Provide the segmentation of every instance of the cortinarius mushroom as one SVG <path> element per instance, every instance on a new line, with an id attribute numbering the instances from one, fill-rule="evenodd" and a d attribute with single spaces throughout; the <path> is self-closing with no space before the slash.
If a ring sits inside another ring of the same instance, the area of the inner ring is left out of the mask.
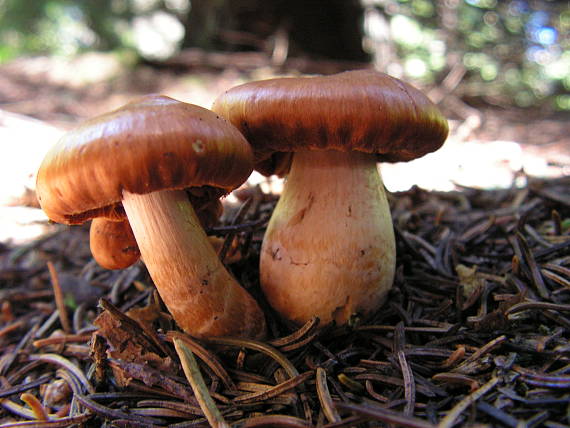
<path id="1" fill-rule="evenodd" d="M 90 247 L 92 255 L 99 265 L 107 269 L 115 270 L 128 268 L 140 259 L 140 252 L 128 220 L 124 219 L 117 221 L 102 217 L 92 219 L 90 230 Z M 203 229 L 212 226 L 217 222 L 223 211 L 223 207 L 215 192 L 204 190 L 200 188 L 185 189 Z M 217 242 L 213 237 L 209 237 L 210 243 Z M 217 251 L 215 244 L 213 248 Z"/>
<path id="2" fill-rule="evenodd" d="M 90 228 L 90 247 L 92 255 L 99 265 L 107 269 L 124 269 L 130 266 L 139 260 L 140 256 L 140 252 L 128 220 L 116 221 L 109 220 L 105 218 L 99 217 L 93 219 Z"/>
<path id="3" fill-rule="evenodd" d="M 262 337 L 265 331 L 264 317 L 256 302 L 236 281 L 219 261 L 202 228 L 184 189 L 193 186 L 224 194 L 241 184 L 251 172 L 253 159 L 250 145 L 235 128 L 208 110 L 161 96 L 147 96 L 110 113 L 88 121 L 62 138 L 47 155 L 38 171 L 37 192 L 41 207 L 52 220 L 68 224 L 78 224 L 95 217 L 118 219 L 127 216 L 143 259 L 162 298 L 178 325 L 187 332 L 198 337 L 228 335 Z"/>
<path id="4" fill-rule="evenodd" d="M 361 70 L 324 77 L 302 78 L 281 78 L 248 83 L 231 89 L 216 99 L 213 110 L 226 118 L 238 128 L 253 146 L 258 169 L 267 174 L 276 170 L 289 171 L 283 192 L 271 218 L 262 247 L 260 266 L 261 284 L 270 304 L 284 317 L 296 323 L 303 323 L 316 314 L 324 325 L 335 320 L 338 324 L 346 323 L 354 314 L 369 315 L 380 306 L 393 282 L 395 266 L 395 248 L 392 222 L 382 182 L 376 166 L 377 161 L 408 161 L 435 150 L 443 144 L 448 132 L 447 122 L 435 105 L 417 89 L 383 73 Z"/>

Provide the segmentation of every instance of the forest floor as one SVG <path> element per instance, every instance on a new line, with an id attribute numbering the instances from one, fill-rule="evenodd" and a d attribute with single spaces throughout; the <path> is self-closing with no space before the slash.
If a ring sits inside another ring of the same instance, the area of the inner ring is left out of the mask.
<path id="1" fill-rule="evenodd" d="M 26 222 L 19 210 L 10 221 L 2 210 L 5 232 L 0 245 L 0 422 L 15 425 L 25 420 L 48 418 L 34 426 L 66 426 L 83 422 L 88 426 L 206 426 L 214 420 L 234 426 L 338 427 L 377 426 L 381 422 L 407 427 L 449 427 L 459 424 L 485 424 L 511 427 L 568 426 L 570 373 L 570 133 L 565 116 L 487 108 L 460 114 L 443 100 L 442 107 L 452 119 L 452 136 L 443 149 L 406 169 L 400 164 L 383 166 L 397 239 L 397 266 L 395 284 L 383 309 L 369 320 L 355 320 L 350 326 L 319 329 L 315 319 L 300 328 L 288 326 L 279 320 L 260 296 L 257 269 L 261 239 L 279 194 L 270 187 L 250 187 L 250 208 L 235 218 L 236 198 L 219 225 L 207 231 L 233 242 L 237 255 L 228 266 L 239 281 L 260 301 L 267 315 L 270 336 L 264 341 L 198 341 L 180 334 L 162 309 L 142 262 L 124 271 L 106 271 L 95 264 L 89 252 L 87 227 L 49 226 L 41 216 Z M 87 56 L 72 65 L 51 59 L 30 59 L 0 67 L 1 135 L 0 169 L 5 209 L 36 209 L 32 192 L 24 194 L 46 149 L 65 131 L 84 119 L 118 107 L 139 94 L 157 92 L 208 107 L 219 92 L 244 81 L 274 76 L 270 67 L 244 71 L 229 67 L 185 72 L 142 66 L 125 75 L 121 65 L 107 57 Z M 18 242 L 13 225 L 21 223 L 42 228 Z M 188 355 L 180 348 L 197 355 L 200 369 L 187 376 Z M 195 390 L 192 385 L 203 377 L 208 388 Z M 209 405 L 195 397 L 213 397 Z M 183 344 L 175 350 L 174 338 Z"/>

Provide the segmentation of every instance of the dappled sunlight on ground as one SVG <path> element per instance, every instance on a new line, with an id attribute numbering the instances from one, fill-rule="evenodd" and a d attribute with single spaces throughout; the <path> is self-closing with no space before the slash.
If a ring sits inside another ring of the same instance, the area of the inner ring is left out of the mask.
<path id="1" fill-rule="evenodd" d="M 383 164 L 381 168 L 386 187 L 391 191 L 404 191 L 415 185 L 428 190 L 438 190 L 447 191 L 456 190 L 458 186 L 486 189 L 503 188 L 514 186 L 520 187 L 526 184 L 523 174 L 546 178 L 555 178 L 570 174 L 570 162 L 566 166 L 560 165 L 550 165 L 546 159 L 532 153 L 532 147 L 511 141 L 482 141 L 476 140 L 464 142 L 455 140 L 452 135 L 439 151 L 429 154 L 424 157 L 405 164 Z"/>

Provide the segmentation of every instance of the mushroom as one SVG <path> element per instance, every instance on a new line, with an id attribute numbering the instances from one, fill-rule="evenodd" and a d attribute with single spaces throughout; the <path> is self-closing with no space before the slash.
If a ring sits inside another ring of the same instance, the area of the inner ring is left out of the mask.
<path id="1" fill-rule="evenodd" d="M 184 189 L 194 187 L 220 196 L 240 185 L 251 173 L 253 162 L 251 147 L 235 128 L 209 110 L 162 96 L 153 95 L 139 99 L 116 110 L 86 122 L 63 137 L 46 156 L 38 172 L 37 193 L 41 207 L 53 221 L 68 224 L 79 224 L 96 216 L 115 220 L 127 217 L 146 266 L 165 304 L 175 320 L 184 331 L 196 337 L 231 335 L 237 336 L 262 337 L 265 331 L 264 316 L 256 302 L 222 265 L 206 236 Z"/>
<path id="2" fill-rule="evenodd" d="M 333 322 L 344 324 L 354 315 L 369 316 L 379 308 L 392 285 L 395 268 L 395 248 L 393 228 L 382 180 L 376 165 L 377 161 L 408 161 L 440 148 L 449 132 L 447 122 L 435 105 L 422 93 L 408 84 L 382 73 L 370 70 L 358 70 L 327 76 L 273 79 L 248 83 L 232 88 L 217 98 L 212 109 L 235 125 L 252 145 L 256 158 L 256 168 L 267 174 L 275 170 L 288 171 L 283 192 L 269 222 L 262 246 L 260 265 L 260 278 L 262 289 L 272 307 L 285 318 L 299 325 L 317 315 L 323 325 Z"/>
<path id="3" fill-rule="evenodd" d="M 90 247 L 92 255 L 99 265 L 109 270 L 124 269 L 136 263 L 140 257 L 140 252 L 130 225 L 126 218 L 116 221 L 101 217 L 92 219 L 90 230 Z M 216 195 L 198 188 L 189 188 L 187 194 L 201 225 L 205 228 L 213 226 L 217 221 L 223 211 L 223 207 Z M 208 237 L 217 253 L 218 240 L 213 237 Z"/>
<path id="4" fill-rule="evenodd" d="M 140 252 L 128 220 L 116 221 L 109 220 L 103 217 L 93 218 L 90 228 L 90 248 L 93 256 L 99 265 L 107 269 L 124 269 L 130 266 L 139 260 L 140 256 Z"/>

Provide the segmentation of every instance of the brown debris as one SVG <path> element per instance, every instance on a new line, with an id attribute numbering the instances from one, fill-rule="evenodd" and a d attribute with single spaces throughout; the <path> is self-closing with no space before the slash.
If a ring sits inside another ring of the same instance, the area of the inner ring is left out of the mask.
<path id="1" fill-rule="evenodd" d="M 0 422 L 18 423 L 45 413 L 50 421 L 34 421 L 40 426 L 67 426 L 86 422 L 98 427 L 106 421 L 114 426 L 205 426 L 207 421 L 172 343 L 174 337 L 193 353 L 204 385 L 201 392 L 220 413 L 214 419 L 232 426 L 374 427 L 384 424 L 407 427 L 457 426 L 471 424 L 510 426 L 568 426 L 567 408 L 570 383 L 570 213 L 566 195 L 570 194 L 570 178 L 546 180 L 529 179 L 527 188 L 489 191 L 470 189 L 448 193 L 428 192 L 418 189 L 390 196 L 398 241 L 398 263 L 395 283 L 387 304 L 370 319 L 356 319 L 354 326 L 319 328 L 317 318 L 296 329 L 284 324 L 266 307 L 270 337 L 264 342 L 227 338 L 200 342 L 179 332 L 150 287 L 151 281 L 141 265 L 125 271 L 106 271 L 92 263 L 87 247 L 87 228 L 63 229 L 24 247 L 0 247 Z M 257 266 L 262 236 L 277 197 L 249 191 L 253 201 L 208 232 L 222 238 L 240 257 L 229 259 L 234 276 L 256 297 L 260 297 Z M 54 301 L 53 276 L 46 266 L 50 260 L 65 292 Z M 68 313 L 66 331 L 57 312 L 63 303 Z M 69 299 L 67 292 L 77 285 L 83 290 Z M 21 394 L 36 409 L 34 413 L 20 398 Z M 93 296 L 103 296 L 99 308 Z"/>
<path id="2" fill-rule="evenodd" d="M 105 338 L 109 346 L 108 352 L 110 357 L 124 361 L 143 364 L 147 364 L 151 367 L 166 371 L 172 371 L 172 360 L 168 357 L 163 344 L 154 337 L 154 333 L 147 335 L 148 330 L 144 326 L 127 315 L 122 313 L 109 302 L 103 301 L 102 303 L 106 310 L 100 314 L 94 323 L 99 328 L 96 334 Z"/>

